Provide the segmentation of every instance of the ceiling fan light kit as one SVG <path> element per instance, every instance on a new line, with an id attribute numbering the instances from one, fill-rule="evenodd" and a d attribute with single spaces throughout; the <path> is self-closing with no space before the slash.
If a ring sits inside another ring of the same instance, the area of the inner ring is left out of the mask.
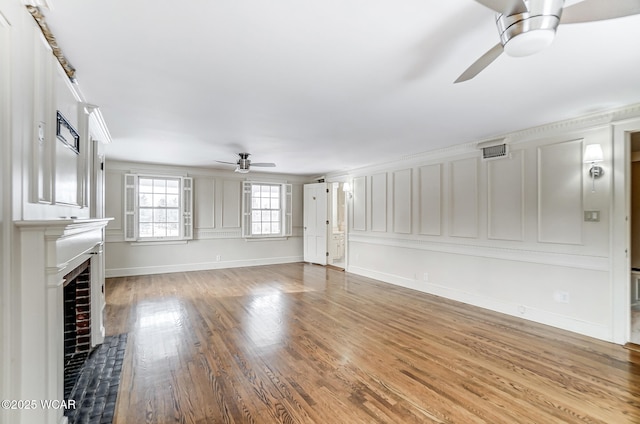
<path id="1" fill-rule="evenodd" d="M 250 154 L 245 152 L 238 153 L 239 158 L 236 163 L 231 162 L 221 161 L 215 161 L 223 164 L 229 164 L 236 165 L 234 172 L 245 174 L 250 172 L 251 165 L 259 167 L 276 167 L 275 163 L 252 163 L 249 158 Z"/>
<path id="2" fill-rule="evenodd" d="M 239 153 L 239 159 L 237 163 L 237 167 L 235 171 L 241 173 L 248 173 L 249 171 L 250 166 L 251 162 L 248 158 L 249 157 L 249 153 Z"/>
<path id="3" fill-rule="evenodd" d="M 640 14 L 640 0 L 583 0 L 565 7 L 565 0 L 475 0 L 480 4 L 497 12 L 496 23 L 500 38 L 500 42 L 486 52 L 462 73 L 454 83 L 458 83 L 472 79 L 486 68 L 504 52 L 511 56 L 519 57 L 531 55 L 542 51 L 552 43 L 558 26 L 564 24 L 591 22 L 618 18 Z"/>
<path id="4" fill-rule="evenodd" d="M 526 2 L 529 11 L 512 15 L 502 14 L 497 15 L 496 22 L 501 42 L 506 53 L 511 56 L 520 57 L 531 55 L 542 51 L 552 43 L 560 20 L 564 0 L 537 0 Z"/>
<path id="5" fill-rule="evenodd" d="M 522 57 L 532 55 L 543 50 L 551 44 L 554 38 L 555 32 L 554 30 L 549 30 L 539 29 L 534 31 L 521 33 L 516 37 L 511 38 L 504 46 L 504 51 L 509 55 L 513 57 Z"/>

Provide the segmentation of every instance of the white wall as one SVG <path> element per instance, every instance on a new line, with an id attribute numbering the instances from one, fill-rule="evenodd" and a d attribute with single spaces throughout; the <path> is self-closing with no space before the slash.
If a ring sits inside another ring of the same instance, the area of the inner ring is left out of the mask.
<path id="1" fill-rule="evenodd" d="M 136 275 L 281 263 L 302 261 L 302 186 L 306 179 L 289 175 L 259 173 L 241 174 L 230 171 L 109 161 L 107 152 L 106 173 L 106 216 L 115 218 L 107 228 L 106 263 L 107 276 Z M 123 175 L 129 172 L 135 172 L 164 175 L 168 174 L 189 176 L 194 179 L 194 240 L 177 243 L 133 243 L 124 241 L 123 226 Z M 293 187 L 293 237 L 274 240 L 247 241 L 241 237 L 241 182 L 246 179 L 271 182 L 291 183 Z"/>
<path id="2" fill-rule="evenodd" d="M 352 180 L 354 189 L 350 205 L 350 221 L 348 239 L 348 271 L 417 290 L 438 295 L 613 342 L 615 330 L 622 324 L 614 322 L 614 285 L 625 285 L 627 281 L 613 281 L 611 267 L 612 153 L 612 124 L 638 114 L 638 107 L 624 109 L 504 135 L 510 147 L 509 158 L 483 161 L 476 142 L 340 174 L 328 175 L 329 180 Z M 604 176 L 596 181 L 596 192 L 592 192 L 587 165 L 581 163 L 585 145 L 600 142 L 604 151 Z M 601 222 L 584 222 L 583 211 L 598 210 Z"/>
<path id="3" fill-rule="evenodd" d="M 11 85 L 9 56 L 8 52 L 10 48 L 10 23 L 5 15 L 9 13 L 5 0 L 0 0 L 0 371 L 0 399 L 9 399 L 11 381 L 10 377 L 11 357 L 10 343 L 11 339 L 11 313 L 10 305 L 11 291 L 10 287 L 11 275 L 11 235 L 12 231 L 11 222 L 11 139 L 10 135 L 11 107 L 9 94 Z M 9 417 L 7 411 L 0 410 L 0 423 L 8 422 Z"/>

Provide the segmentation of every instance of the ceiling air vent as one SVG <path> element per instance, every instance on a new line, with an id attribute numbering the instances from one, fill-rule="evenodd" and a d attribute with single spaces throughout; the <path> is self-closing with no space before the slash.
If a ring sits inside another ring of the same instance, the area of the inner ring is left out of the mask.
<path id="1" fill-rule="evenodd" d="M 482 152 L 482 159 L 484 160 L 497 159 L 501 158 L 508 157 L 508 147 L 506 143 L 502 140 L 496 140 L 480 143 L 479 142 L 478 147 Z"/>

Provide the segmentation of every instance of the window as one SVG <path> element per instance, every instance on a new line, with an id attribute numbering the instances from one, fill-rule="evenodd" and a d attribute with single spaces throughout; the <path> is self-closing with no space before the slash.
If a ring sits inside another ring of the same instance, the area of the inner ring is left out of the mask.
<path id="1" fill-rule="evenodd" d="M 291 208 L 291 184 L 244 182 L 243 184 L 243 224 L 242 222 L 243 237 L 255 238 L 262 237 L 279 237 L 290 236 L 292 231 Z"/>
<path id="2" fill-rule="evenodd" d="M 191 193 L 192 179 L 187 177 L 155 176 L 127 174 L 125 178 L 125 240 L 138 241 L 184 240 L 192 238 L 192 197 Z"/>
<path id="3" fill-rule="evenodd" d="M 254 184 L 251 188 L 251 233 L 254 235 L 281 235 L 281 214 L 280 205 L 281 189 L 279 185 Z"/>

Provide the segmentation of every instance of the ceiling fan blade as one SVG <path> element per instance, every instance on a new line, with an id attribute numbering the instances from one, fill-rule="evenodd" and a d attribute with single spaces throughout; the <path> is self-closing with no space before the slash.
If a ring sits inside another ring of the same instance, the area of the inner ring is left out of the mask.
<path id="1" fill-rule="evenodd" d="M 237 165 L 237 162 L 232 162 L 220 161 L 216 160 L 216 162 L 220 163 L 225 164 Z"/>
<path id="2" fill-rule="evenodd" d="M 277 165 L 274 163 L 257 163 L 251 162 L 251 166 L 264 167 L 274 167 Z"/>
<path id="3" fill-rule="evenodd" d="M 503 13 L 509 16 L 515 14 L 524 13 L 528 11 L 527 7 L 523 0 L 475 0 L 479 3 L 493 10 L 498 13 Z"/>
<path id="4" fill-rule="evenodd" d="M 454 83 L 464 82 L 473 78 L 488 66 L 496 59 L 501 55 L 504 49 L 501 43 L 498 43 L 483 55 L 464 71 L 458 78 Z"/>
<path id="5" fill-rule="evenodd" d="M 640 14 L 640 0 L 618 0 L 614 1 L 608 0 L 586 0 L 564 8 L 562 14 L 560 24 L 580 23 L 612 19 L 638 14 Z"/>

